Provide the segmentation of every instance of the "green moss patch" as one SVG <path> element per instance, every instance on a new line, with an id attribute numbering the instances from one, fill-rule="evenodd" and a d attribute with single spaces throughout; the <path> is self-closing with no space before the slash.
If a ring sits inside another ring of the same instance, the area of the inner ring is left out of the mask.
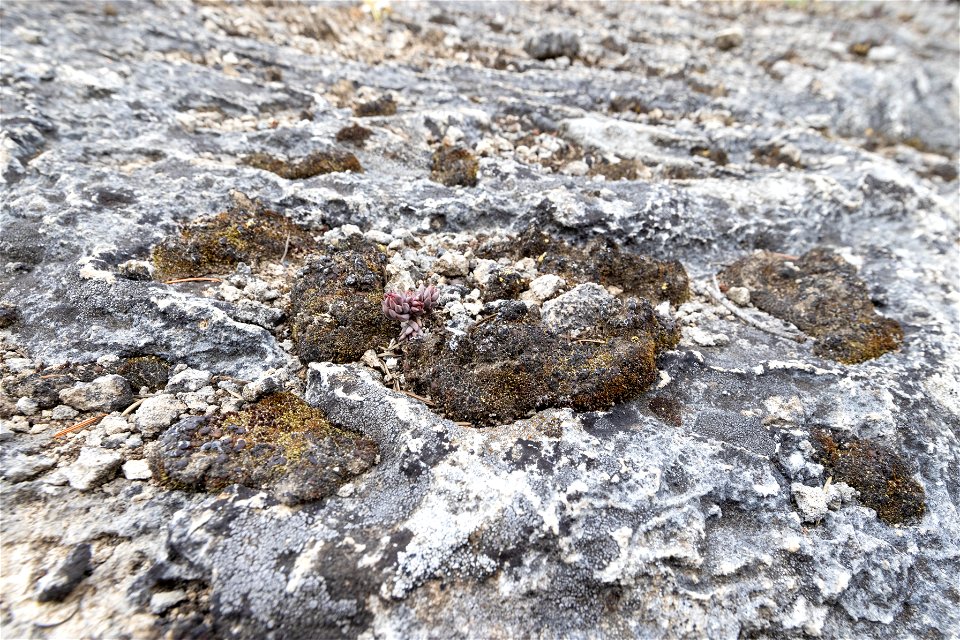
<path id="1" fill-rule="evenodd" d="M 287 160 L 265 153 L 255 153 L 245 158 L 243 162 L 248 166 L 269 171 L 289 180 L 301 180 L 323 174 L 339 172 L 349 172 L 362 173 L 363 169 L 358 159 L 352 153 L 340 150 L 316 152 L 297 160 Z"/>
<path id="2" fill-rule="evenodd" d="M 897 321 L 878 315 L 870 298 L 866 285 L 857 277 L 855 268 L 833 252 L 825 249 L 815 249 L 798 258 L 765 251 L 759 251 L 732 264 L 719 274 L 720 288 L 745 287 L 750 291 L 751 302 L 758 308 L 778 318 L 792 323 L 816 340 L 813 353 L 846 364 L 856 364 L 898 349 L 903 341 L 903 331 Z"/>
<path id="3" fill-rule="evenodd" d="M 338 428 L 325 419 L 324 414 L 290 393 L 277 393 L 266 397 L 243 411 L 210 418 L 198 417 L 182 420 L 164 433 L 150 457 L 150 463 L 155 478 L 165 486 L 179 489 L 217 491 L 234 484 L 267 491 L 283 503 L 292 505 L 317 500 L 332 494 L 343 483 L 371 468 L 378 461 L 379 451 L 375 442 L 358 434 Z"/>
<path id="4" fill-rule="evenodd" d="M 825 431 L 817 431 L 814 435 L 817 459 L 824 466 L 835 482 L 843 482 L 859 491 L 861 503 L 875 510 L 880 519 L 890 525 L 900 524 L 918 521 L 926 511 L 924 489 L 912 477 L 906 464 L 897 454 L 890 450 L 863 440 L 846 439 Z"/>
<path id="5" fill-rule="evenodd" d="M 346 249 L 329 248 L 305 266 L 295 279 L 291 293 L 291 331 L 297 354 L 304 363 L 316 361 L 349 362 L 358 360 L 367 349 L 386 344 L 396 335 L 397 326 L 383 315 L 381 307 L 384 295 L 386 257 L 374 247 L 360 244 Z"/>
<path id="6" fill-rule="evenodd" d="M 281 214 L 261 209 L 251 211 L 232 209 L 215 216 L 198 220 L 187 225 L 178 236 L 169 238 L 154 248 L 152 255 L 156 279 L 163 281 L 179 278 L 204 276 L 229 273 L 241 262 L 255 264 L 263 260 L 279 259 L 284 255 L 301 254 L 314 244 L 312 235 Z"/>
<path id="7" fill-rule="evenodd" d="M 589 339 L 573 340 L 553 333 L 540 323 L 539 315 L 521 302 L 511 301 L 483 310 L 490 318 L 474 324 L 465 335 L 454 342 L 439 334 L 430 334 L 410 341 L 404 363 L 406 379 L 418 394 L 430 396 L 448 417 L 482 426 L 500 424 L 523 418 L 531 412 L 551 407 L 571 407 L 583 411 L 606 409 L 616 403 L 639 395 L 657 379 L 656 355 L 678 344 L 679 332 L 673 325 L 656 315 L 647 301 L 630 300 L 609 320 L 594 328 Z"/>

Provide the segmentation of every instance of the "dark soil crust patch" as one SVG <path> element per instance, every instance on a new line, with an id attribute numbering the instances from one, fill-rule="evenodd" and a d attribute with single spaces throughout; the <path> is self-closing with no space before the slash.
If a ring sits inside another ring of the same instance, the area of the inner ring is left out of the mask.
<path id="1" fill-rule="evenodd" d="M 826 249 L 815 249 L 798 258 L 767 251 L 760 251 L 739 260 L 718 275 L 722 291 L 732 287 L 746 287 L 750 292 L 751 302 L 758 308 L 780 319 L 790 322 L 815 339 L 814 354 L 848 364 L 857 364 L 898 349 L 903 341 L 903 332 L 898 322 L 877 314 L 866 286 L 857 276 L 855 268 L 833 252 Z"/>

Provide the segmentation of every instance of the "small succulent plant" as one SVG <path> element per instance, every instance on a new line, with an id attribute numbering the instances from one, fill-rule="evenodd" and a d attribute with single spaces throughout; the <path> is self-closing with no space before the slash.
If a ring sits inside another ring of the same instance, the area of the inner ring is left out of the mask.
<path id="1" fill-rule="evenodd" d="M 396 292 L 390 292 L 385 295 L 382 305 L 383 312 L 388 318 L 401 322 L 400 342 L 421 333 L 422 317 L 433 309 L 439 297 L 439 291 L 434 285 L 426 286 L 421 285 L 416 291 Z"/>

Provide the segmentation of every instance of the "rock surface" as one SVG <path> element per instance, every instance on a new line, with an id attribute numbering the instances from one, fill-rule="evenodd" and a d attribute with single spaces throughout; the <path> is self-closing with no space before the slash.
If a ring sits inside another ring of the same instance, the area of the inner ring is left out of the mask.
<path id="1" fill-rule="evenodd" d="M 5 637 L 266 638 L 517 637 L 952 638 L 960 626 L 960 370 L 957 164 L 958 8 L 955 3 L 796 3 L 738 6 L 719 3 L 456 3 L 48 3 L 11 0 L 3 4 L 0 81 L 0 451 L 4 566 L 0 589 Z M 643 350 L 643 374 L 602 406 L 564 401 L 510 345 L 522 311 L 540 332 L 527 352 L 553 345 L 577 385 L 603 380 Z M 383 292 L 415 290 L 423 284 L 440 292 L 420 336 L 398 343 L 399 325 L 379 312 Z M 631 301 L 677 328 L 681 341 L 648 349 L 643 335 L 598 335 Z M 129 380 L 124 403 L 60 401 L 104 376 Z M 261 405 L 275 394 L 289 399 L 309 421 L 266 418 Z M 465 383 L 494 371 L 532 383 L 489 385 L 473 400 Z M 492 418 L 486 408 L 511 393 L 519 401 Z M 862 345 L 872 322 L 882 327 L 883 344 Z M 598 374 L 575 362 L 587 352 Z"/>
<path id="2" fill-rule="evenodd" d="M 124 408 L 130 404 L 132 396 L 129 382 L 121 376 L 113 374 L 97 378 L 88 383 L 77 383 L 72 387 L 59 392 L 60 401 L 78 410 L 103 410 L 107 411 Z"/>

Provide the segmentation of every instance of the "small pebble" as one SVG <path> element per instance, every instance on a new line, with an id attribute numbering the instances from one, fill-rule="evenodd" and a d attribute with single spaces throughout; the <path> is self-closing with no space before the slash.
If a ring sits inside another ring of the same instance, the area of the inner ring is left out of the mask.
<path id="1" fill-rule="evenodd" d="M 146 480 L 152 478 L 152 473 L 146 460 L 141 459 L 139 460 L 127 460 L 122 466 L 122 470 L 126 479 L 131 480 Z"/>
<path id="2" fill-rule="evenodd" d="M 74 418 L 78 415 L 78 411 L 67 405 L 62 404 L 55 407 L 51 412 L 50 417 L 54 420 L 69 420 Z"/>
<path id="3" fill-rule="evenodd" d="M 744 307 L 750 304 L 750 290 L 744 287 L 730 287 L 727 291 L 726 296 L 733 302 L 739 306 Z"/>
<path id="4" fill-rule="evenodd" d="M 20 414 L 30 416 L 35 415 L 39 409 L 38 403 L 29 397 L 20 397 L 16 403 L 17 410 Z"/>

